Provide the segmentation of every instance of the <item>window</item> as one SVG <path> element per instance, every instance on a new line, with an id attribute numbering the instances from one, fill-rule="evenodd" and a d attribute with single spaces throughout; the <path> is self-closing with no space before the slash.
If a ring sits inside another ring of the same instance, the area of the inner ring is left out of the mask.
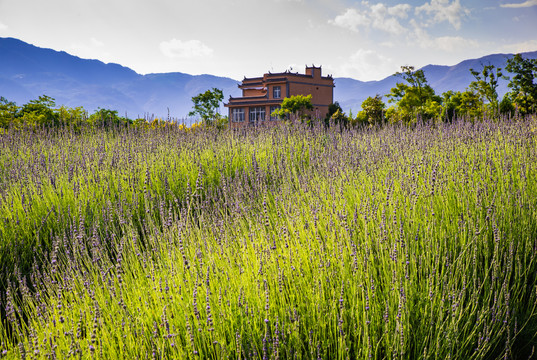
<path id="1" fill-rule="evenodd" d="M 281 87 L 279 86 L 274 86 L 273 89 L 273 98 L 281 98 Z"/>
<path id="2" fill-rule="evenodd" d="M 244 113 L 244 108 L 233 108 L 232 111 L 232 121 L 237 122 L 241 122 L 245 120 Z"/>
<path id="3" fill-rule="evenodd" d="M 270 120 L 278 120 L 278 117 L 277 116 L 273 116 L 272 113 L 277 110 L 281 109 L 281 106 L 279 105 L 275 105 L 277 106 L 271 106 L 270 109 Z"/>
<path id="4" fill-rule="evenodd" d="M 251 109 L 250 107 L 249 118 L 250 122 L 254 122 L 258 121 L 265 120 L 265 108 L 263 107 L 252 107 Z"/>

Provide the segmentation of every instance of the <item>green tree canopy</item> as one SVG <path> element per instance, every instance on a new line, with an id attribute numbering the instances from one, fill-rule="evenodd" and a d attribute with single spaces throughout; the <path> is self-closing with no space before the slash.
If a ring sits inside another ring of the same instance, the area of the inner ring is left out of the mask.
<path id="1" fill-rule="evenodd" d="M 115 126 L 120 125 L 124 125 L 131 122 L 131 121 L 125 118 L 118 115 L 118 111 L 109 109 L 105 109 L 99 108 L 96 112 L 91 115 L 88 120 L 92 125 L 107 126 L 113 125 Z"/>
<path id="2" fill-rule="evenodd" d="M 65 123 L 80 123 L 87 120 L 87 113 L 85 109 L 81 106 L 75 108 L 71 108 L 64 106 L 60 106 L 56 111 L 58 114 L 60 122 Z"/>
<path id="3" fill-rule="evenodd" d="M 23 105 L 19 112 L 19 116 L 22 120 L 23 123 L 30 125 L 56 125 L 58 122 L 58 114 L 54 111 L 55 105 L 56 107 L 55 100 L 51 97 L 46 95 L 42 95 L 37 98 L 39 99 L 31 100 L 27 103 Z"/>
<path id="4" fill-rule="evenodd" d="M 465 117 L 473 119 L 481 117 L 483 114 L 483 103 L 481 97 L 470 89 L 463 92 L 458 91 L 456 92 L 450 90 L 443 93 L 443 99 L 442 118 L 448 121 L 453 121 L 453 119 Z"/>
<path id="5" fill-rule="evenodd" d="M 0 96 L 0 126 L 5 128 L 9 126 L 13 122 L 14 122 L 18 112 L 20 108 L 13 102 L 9 101 L 5 98 Z"/>
<path id="6" fill-rule="evenodd" d="M 331 117 L 338 111 L 343 112 L 343 110 L 338 102 L 336 101 L 328 106 L 328 111 L 325 117 L 325 124 L 328 125 Z"/>
<path id="7" fill-rule="evenodd" d="M 411 88 L 414 88 L 417 96 L 419 100 L 423 103 L 427 98 L 428 93 L 433 89 L 427 84 L 427 80 L 423 71 L 424 70 L 415 70 L 414 66 L 401 66 L 401 72 L 396 72 L 395 76 L 399 76 L 409 83 Z"/>
<path id="8" fill-rule="evenodd" d="M 296 118 L 304 119 L 306 116 L 306 111 L 310 111 L 314 109 L 312 103 L 312 94 L 308 95 L 294 95 L 290 97 L 283 99 L 280 109 L 275 110 L 271 115 L 284 119 L 289 119 L 291 115 L 298 117 Z"/>
<path id="9" fill-rule="evenodd" d="M 396 104 L 396 108 L 390 109 L 387 116 L 392 121 L 402 121 L 406 123 L 412 123 L 419 117 L 426 119 L 430 119 L 437 115 L 439 107 L 441 103 L 441 98 L 437 96 L 432 88 L 428 83 L 423 70 L 417 70 L 412 66 L 402 66 L 401 70 L 394 75 L 404 79 L 409 84 L 401 83 L 397 83 L 395 87 L 391 89 L 390 93 L 386 95 L 389 99 L 388 102 Z"/>
<path id="10" fill-rule="evenodd" d="M 504 96 L 502 100 L 499 105 L 499 108 L 500 114 L 513 116 L 514 115 L 516 110 L 511 97 L 511 93 L 507 92 Z"/>
<path id="11" fill-rule="evenodd" d="M 220 104 L 223 99 L 223 91 L 214 87 L 212 90 L 208 90 L 203 93 L 201 93 L 196 96 L 192 97 L 192 101 L 194 105 L 192 111 L 187 115 L 192 116 L 199 116 L 202 120 L 204 122 L 208 124 L 212 124 L 212 122 L 219 119 L 220 117 L 217 111 L 218 111 Z"/>
<path id="12" fill-rule="evenodd" d="M 537 76 L 537 59 L 524 59 L 521 54 L 517 54 L 507 60 L 506 70 L 515 75 L 510 80 L 508 86 L 511 90 L 511 98 L 517 110 L 523 115 L 537 111 L 537 85 L 534 80 Z"/>
<path id="13" fill-rule="evenodd" d="M 471 68 L 470 71 L 474 77 L 476 79 L 469 84 L 469 89 L 478 95 L 484 104 L 488 104 L 488 110 L 493 114 L 497 112 L 499 103 L 497 90 L 498 84 L 498 80 L 503 77 L 502 69 L 493 65 L 483 65 L 481 71 L 477 71 Z"/>
<path id="14" fill-rule="evenodd" d="M 331 121 L 335 124 L 340 126 L 340 128 L 345 128 L 348 126 L 349 122 L 349 118 L 342 110 L 338 109 L 337 109 L 335 113 L 331 115 L 329 123 Z"/>
<path id="15" fill-rule="evenodd" d="M 361 106 L 362 110 L 358 113 L 357 117 L 358 121 L 362 123 L 373 124 L 379 124 L 384 122 L 384 113 L 385 105 L 380 94 L 376 94 L 375 97 L 369 97 L 363 101 Z"/>

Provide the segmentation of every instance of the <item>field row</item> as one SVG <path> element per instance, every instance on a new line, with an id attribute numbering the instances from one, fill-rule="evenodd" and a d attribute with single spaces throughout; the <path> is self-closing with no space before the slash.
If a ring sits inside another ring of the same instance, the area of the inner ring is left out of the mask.
<path id="1" fill-rule="evenodd" d="M 14 132 L 0 135 L 0 222 L 2 281 L 0 352 L 6 358 L 290 358 L 350 359 L 361 358 L 528 358 L 537 342 L 537 167 L 536 120 L 531 118 L 515 122 L 459 122 L 435 126 L 419 124 L 413 128 L 388 126 L 381 129 L 349 130 L 285 126 L 236 132 L 217 132 L 211 129 L 188 133 L 168 128 L 147 132 L 142 129 L 90 130 L 77 134 L 67 131 L 56 134 Z"/>

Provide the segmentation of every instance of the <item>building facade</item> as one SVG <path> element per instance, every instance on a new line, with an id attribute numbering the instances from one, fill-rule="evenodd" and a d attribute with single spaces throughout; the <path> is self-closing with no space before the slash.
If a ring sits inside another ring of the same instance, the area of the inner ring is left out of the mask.
<path id="1" fill-rule="evenodd" d="M 223 105 L 229 109 L 230 128 L 235 128 L 253 125 L 270 125 L 278 123 L 280 120 L 270 115 L 276 110 L 279 109 L 284 98 L 296 95 L 312 95 L 312 104 L 314 108 L 310 115 L 319 118 L 324 118 L 328 111 L 328 106 L 333 103 L 333 94 L 334 82 L 331 76 L 323 77 L 321 67 L 306 67 L 305 74 L 293 73 L 288 71 L 281 73 L 266 73 L 262 77 L 246 78 L 238 85 L 242 92 L 242 97 L 230 97 L 228 103 Z"/>

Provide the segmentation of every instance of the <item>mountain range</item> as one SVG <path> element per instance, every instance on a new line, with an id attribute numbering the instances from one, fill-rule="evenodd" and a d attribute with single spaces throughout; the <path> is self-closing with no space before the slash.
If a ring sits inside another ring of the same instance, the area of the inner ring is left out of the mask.
<path id="1" fill-rule="evenodd" d="M 54 98 L 57 104 L 72 107 L 82 106 L 91 113 L 99 108 L 113 109 L 131 118 L 156 116 L 165 117 L 184 118 L 192 108 L 192 97 L 210 88 L 218 88 L 223 90 L 225 101 L 230 96 L 240 96 L 239 81 L 234 79 L 209 75 L 193 75 L 177 72 L 169 73 L 139 74 L 131 69 L 117 64 L 79 58 L 62 51 L 40 48 L 13 38 L 0 38 L 0 96 L 21 105 L 44 94 Z M 463 91 L 474 78 L 470 72 L 470 68 L 480 70 L 484 64 L 504 68 L 507 60 L 513 54 L 495 54 L 476 59 L 466 60 L 452 66 L 438 65 L 428 65 L 422 68 L 429 83 L 438 94 L 448 90 Z M 387 94 L 396 83 L 403 80 L 392 75 L 378 81 L 361 81 L 349 78 L 335 78 L 334 100 L 339 102 L 345 112 L 351 109 L 356 113 L 360 108 L 361 102 L 369 96 Z M 508 80 L 500 80 L 498 90 L 500 97 L 508 91 Z M 537 51 L 522 54 L 526 58 L 537 58 Z"/>

